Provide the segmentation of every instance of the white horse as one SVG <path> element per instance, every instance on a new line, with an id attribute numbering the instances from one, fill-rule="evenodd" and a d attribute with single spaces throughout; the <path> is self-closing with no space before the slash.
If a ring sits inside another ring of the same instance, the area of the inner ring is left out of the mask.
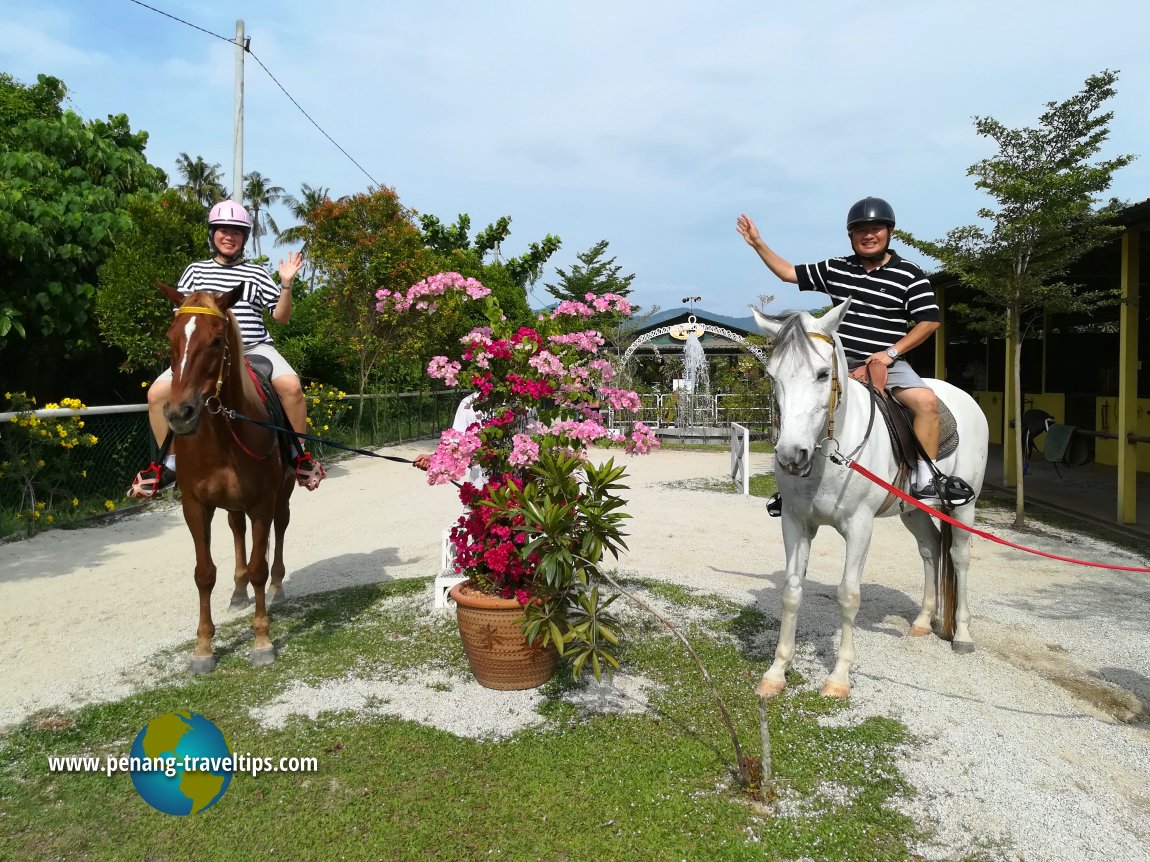
<path id="1" fill-rule="evenodd" d="M 903 522 L 915 536 L 926 571 L 922 609 L 912 624 L 911 636 L 928 635 L 939 604 L 935 579 L 941 548 L 941 532 L 928 514 L 910 504 L 888 505 L 889 492 L 830 456 L 838 451 L 893 485 L 899 467 L 883 420 L 872 416 L 868 388 L 848 376 L 845 354 L 835 332 L 849 305 L 849 300 L 817 320 L 805 311 L 776 320 L 753 311 L 759 327 L 776 340 L 768 366 L 779 408 L 780 430 L 775 452 L 776 478 L 782 497 L 782 528 L 786 558 L 786 580 L 778 644 L 773 662 L 755 689 L 762 696 L 774 696 L 785 688 L 785 673 L 793 658 L 797 618 L 812 540 L 821 525 L 831 525 L 845 540 L 845 567 L 837 593 L 843 621 L 836 665 L 821 692 L 823 696 L 848 697 L 849 671 L 855 659 L 853 625 L 860 601 L 860 583 L 873 531 L 874 518 L 901 511 Z M 926 381 L 953 414 L 959 437 L 957 450 L 937 463 L 942 473 L 965 479 L 977 494 L 981 492 L 988 447 L 988 423 L 976 402 L 967 394 L 943 381 Z M 971 534 L 958 530 L 951 551 L 955 581 L 953 649 L 958 652 L 973 652 L 966 589 Z M 974 524 L 975 500 L 956 508 L 951 516 L 968 525 Z"/>

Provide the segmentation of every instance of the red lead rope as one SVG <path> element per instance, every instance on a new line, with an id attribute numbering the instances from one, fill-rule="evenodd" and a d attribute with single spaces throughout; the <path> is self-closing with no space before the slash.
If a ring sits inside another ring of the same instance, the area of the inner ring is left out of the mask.
<path id="1" fill-rule="evenodd" d="M 992 534 L 967 525 L 919 501 L 875 475 L 853 460 L 843 459 L 849 467 L 903 500 L 921 509 L 936 518 L 986 539 L 1015 549 L 1053 559 L 1085 566 L 1132 572 L 1146 573 L 1150 572 L 1150 568 L 1112 565 L 1075 559 L 1045 552 L 1013 543 Z"/>

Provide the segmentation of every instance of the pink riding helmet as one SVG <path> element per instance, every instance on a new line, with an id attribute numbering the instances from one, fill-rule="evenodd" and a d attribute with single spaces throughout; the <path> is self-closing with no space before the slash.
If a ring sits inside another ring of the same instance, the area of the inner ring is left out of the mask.
<path id="1" fill-rule="evenodd" d="M 235 201 L 225 200 L 214 205 L 211 209 L 208 216 L 209 234 L 209 247 L 213 255 L 221 254 L 215 245 L 213 234 L 215 228 L 223 226 L 232 226 L 241 228 L 244 232 L 244 244 L 250 235 L 252 226 L 251 218 L 245 209 Z M 242 247 L 240 253 L 237 257 L 242 257 Z"/>

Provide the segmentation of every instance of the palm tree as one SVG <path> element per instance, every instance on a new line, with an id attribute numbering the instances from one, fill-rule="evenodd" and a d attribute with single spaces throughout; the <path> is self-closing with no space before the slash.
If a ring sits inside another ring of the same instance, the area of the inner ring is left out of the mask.
<path id="1" fill-rule="evenodd" d="M 222 182 L 223 178 L 220 165 L 216 163 L 208 165 L 202 155 L 197 155 L 194 160 L 185 152 L 181 152 L 176 160 L 176 166 L 179 173 L 184 179 L 184 183 L 179 186 L 191 200 L 197 201 L 206 209 L 216 202 L 226 199 L 228 194 Z"/>
<path id="2" fill-rule="evenodd" d="M 279 235 L 279 229 L 270 212 L 270 207 L 285 197 L 285 190 L 281 187 L 270 184 L 270 180 L 257 171 L 253 171 L 245 175 L 244 200 L 250 210 L 252 221 L 252 229 L 251 233 L 256 257 L 260 256 L 260 238 L 269 233 Z"/>
<path id="3" fill-rule="evenodd" d="M 289 194 L 282 195 L 282 201 L 292 214 L 300 223 L 278 233 L 276 244 L 285 245 L 297 242 L 301 239 L 304 227 L 310 222 L 310 214 L 321 204 L 330 199 L 330 189 L 326 187 L 313 187 L 305 183 L 301 185 L 301 196 L 297 198 Z"/>
<path id="4" fill-rule="evenodd" d="M 330 188 L 318 186 L 313 187 L 304 182 L 301 186 L 301 194 L 299 198 L 289 194 L 282 195 L 282 202 L 299 223 L 278 233 L 276 241 L 276 245 L 288 245 L 302 240 L 305 228 L 311 221 L 311 214 L 323 203 L 330 200 Z M 316 272 L 309 259 L 305 256 L 302 274 L 310 288 L 314 287 Z"/>

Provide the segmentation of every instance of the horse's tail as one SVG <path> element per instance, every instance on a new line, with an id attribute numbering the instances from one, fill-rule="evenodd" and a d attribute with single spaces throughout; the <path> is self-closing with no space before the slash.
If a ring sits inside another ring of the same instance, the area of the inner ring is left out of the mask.
<path id="1" fill-rule="evenodd" d="M 947 641 L 953 641 L 956 629 L 957 579 L 952 557 L 953 529 L 951 524 L 942 521 L 940 525 L 941 533 L 941 544 L 936 567 L 936 584 L 938 636 Z"/>

